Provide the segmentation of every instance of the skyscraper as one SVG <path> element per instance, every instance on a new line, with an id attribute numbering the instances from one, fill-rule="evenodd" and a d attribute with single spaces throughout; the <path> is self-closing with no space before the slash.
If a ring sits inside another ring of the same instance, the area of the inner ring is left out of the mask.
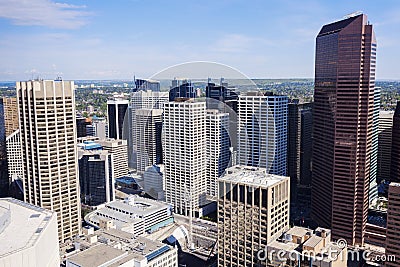
<path id="1" fill-rule="evenodd" d="M 107 151 L 108 153 L 113 155 L 112 160 L 112 168 L 115 179 L 118 178 L 128 175 L 129 170 L 128 165 L 127 142 L 126 140 L 105 139 L 107 140 L 101 140 L 97 142 L 102 146 L 103 150 Z"/>
<path id="2" fill-rule="evenodd" d="M 301 186 L 310 186 L 311 178 L 311 164 L 312 142 L 312 103 L 301 103 L 296 99 L 288 104 L 288 138 L 287 167 L 288 175 L 291 181 L 291 201 L 296 203 L 298 187 Z"/>
<path id="3" fill-rule="evenodd" d="M 397 104 L 393 117 L 392 136 L 391 157 L 390 179 L 390 181 L 395 182 L 399 182 L 400 180 L 400 102 L 397 102 Z"/>
<path id="4" fill-rule="evenodd" d="M 231 266 L 267 266 L 260 262 L 257 256 L 258 251 L 262 249 L 266 249 L 267 244 L 280 236 L 285 231 L 289 229 L 289 198 L 290 184 L 289 177 L 286 177 L 268 174 L 266 168 L 259 168 L 237 165 L 227 169 L 224 175 L 218 179 L 219 196 L 218 203 L 218 267 Z"/>
<path id="5" fill-rule="evenodd" d="M 385 266 L 395 267 L 400 265 L 400 227 L 399 223 L 400 213 L 400 184 L 392 182 L 389 186 L 388 195 L 388 201 L 387 222 L 386 245 L 386 255 L 391 255 L 396 257 L 395 262 L 391 262 L 389 261 L 385 262 Z"/>
<path id="6" fill-rule="evenodd" d="M 239 95 L 235 90 L 235 88 L 230 88 L 228 87 L 228 83 L 223 82 L 223 80 L 221 77 L 221 84 L 219 85 L 214 84 L 216 83 L 211 83 L 210 78 L 209 80 L 206 87 L 207 107 L 207 109 L 217 109 L 221 110 L 218 104 L 223 103 L 228 106 L 234 111 L 237 113 L 238 111 L 237 107 L 238 105 L 238 95 Z M 208 101 L 212 99 L 216 101 Z M 222 109 L 222 111 L 227 112 L 227 111 Z"/>
<path id="7" fill-rule="evenodd" d="M 136 78 L 134 79 L 135 87 L 134 92 L 141 91 L 147 91 L 149 90 L 155 92 L 160 92 L 160 82 L 155 80 L 145 79 L 136 79 Z"/>
<path id="8" fill-rule="evenodd" d="M 176 213 L 187 215 L 192 211 L 193 216 L 197 217 L 201 216 L 201 207 L 206 204 L 206 193 L 207 189 L 206 182 L 206 131 L 205 127 L 206 107 L 206 102 L 196 102 L 192 99 L 184 100 L 166 103 L 164 105 L 163 128 L 163 143 L 165 187 L 165 191 L 166 201 L 174 207 Z"/>
<path id="9" fill-rule="evenodd" d="M 363 244 L 368 210 L 368 198 L 373 125 L 376 48 L 376 43 L 373 27 L 368 21 L 365 14 L 351 16 L 339 21 L 323 26 L 316 39 L 315 80 L 314 105 L 312 192 L 312 217 L 320 226 L 332 229 L 332 239 L 345 238 L 349 244 Z"/>
<path id="10" fill-rule="evenodd" d="M 394 113 L 391 111 L 380 111 L 379 120 L 378 142 L 377 175 L 377 182 L 379 183 L 383 180 L 390 180 L 391 156 L 392 136 L 392 131 L 393 117 Z"/>
<path id="11" fill-rule="evenodd" d="M 375 86 L 374 95 L 373 117 L 372 134 L 372 143 L 370 159 L 369 190 L 369 203 L 372 204 L 377 201 L 378 195 L 377 175 L 378 145 L 379 124 L 380 104 L 380 99 L 381 93 L 380 88 L 376 87 Z"/>
<path id="12" fill-rule="evenodd" d="M 231 156 L 230 146 L 229 125 L 229 113 L 221 113 L 217 110 L 213 109 L 213 110 L 208 109 L 206 112 L 206 151 L 207 177 L 207 194 L 214 197 L 217 197 L 218 191 L 217 179 L 221 176 L 229 165 Z"/>
<path id="13" fill-rule="evenodd" d="M 16 198 L 23 200 L 23 192 L 22 183 L 23 173 L 22 154 L 22 150 L 20 140 L 20 136 L 18 114 L 18 106 L 16 98 L 3 98 L 4 112 L 4 117 L 6 138 L 5 143 L 6 143 L 8 175 L 9 177 L 8 181 L 10 185 L 10 190 L 9 195 Z"/>
<path id="14" fill-rule="evenodd" d="M 7 163 L 6 144 L 6 138 L 5 121 L 4 119 L 5 115 L 5 111 L 4 107 L 3 100 L 4 99 L 0 98 L 0 197 L 4 197 L 8 196 L 9 186 L 9 180 Z"/>
<path id="15" fill-rule="evenodd" d="M 24 169 L 24 175 L 23 182 L 26 202 L 46 208 L 57 212 L 59 238 L 61 242 L 80 233 L 80 227 L 81 223 L 80 216 L 79 183 L 78 179 L 76 141 L 74 83 L 70 81 L 52 80 L 33 80 L 25 82 L 17 82 L 16 86 L 19 115 L 19 126 L 21 135 L 22 153 Z"/>
<path id="16" fill-rule="evenodd" d="M 135 112 L 139 109 L 163 109 L 164 103 L 168 102 L 169 96 L 169 92 L 156 92 L 148 90 L 146 91 L 140 90 L 131 94 L 130 111 L 129 110 L 130 117 L 129 119 L 130 123 L 130 129 L 131 133 L 129 137 L 128 143 L 129 151 L 128 149 L 129 163 L 129 167 L 133 168 L 137 168 L 137 155 L 136 132 Z"/>
<path id="17" fill-rule="evenodd" d="M 186 79 L 179 79 L 175 78 L 172 82 L 172 86 L 170 87 L 169 96 L 169 101 L 173 101 L 177 98 L 196 98 L 196 92 L 193 86 L 191 81 Z"/>
<path id="18" fill-rule="evenodd" d="M 128 100 L 120 99 L 116 98 L 116 99 L 107 101 L 108 125 L 108 137 L 111 138 L 128 140 L 128 118 L 127 113 L 129 101 Z"/>
<path id="19" fill-rule="evenodd" d="M 137 171 L 142 174 L 146 169 L 146 168 L 155 164 L 162 164 L 162 143 L 161 139 L 162 127 L 162 117 L 163 109 L 138 109 L 135 113 L 136 118 L 135 119 L 135 128 L 136 138 L 135 143 L 137 146 Z"/>
<path id="20" fill-rule="evenodd" d="M 87 205 L 95 206 L 115 200 L 114 190 L 115 191 L 112 161 L 113 155 L 103 150 L 90 150 L 80 149 L 78 152 L 79 175 L 81 199 L 81 202 Z"/>
<path id="21" fill-rule="evenodd" d="M 258 92 L 249 92 L 245 95 L 239 95 L 238 113 L 238 162 L 242 165 L 266 168 L 269 173 L 285 176 L 287 169 L 287 132 L 288 96 L 276 95 L 269 92 L 264 93 Z"/>

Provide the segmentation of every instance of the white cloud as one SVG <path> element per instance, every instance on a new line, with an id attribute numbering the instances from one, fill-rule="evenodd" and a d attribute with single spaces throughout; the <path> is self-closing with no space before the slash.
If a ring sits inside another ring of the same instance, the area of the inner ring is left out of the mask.
<path id="1" fill-rule="evenodd" d="M 87 23 L 87 18 L 91 14 L 84 10 L 87 6 L 80 6 L 63 3 L 59 3 L 49 0 L 0 0 L 0 17 L 11 20 L 13 24 L 18 25 L 40 26 L 44 26 L 52 28 L 75 29 L 81 27 Z"/>

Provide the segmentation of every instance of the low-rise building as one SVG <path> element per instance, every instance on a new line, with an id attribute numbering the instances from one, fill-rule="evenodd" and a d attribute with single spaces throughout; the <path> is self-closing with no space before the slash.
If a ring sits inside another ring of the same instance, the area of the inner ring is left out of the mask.
<path id="1" fill-rule="evenodd" d="M 85 216 L 85 220 L 88 224 L 98 228 L 106 229 L 115 228 L 132 234 L 135 236 L 139 236 L 147 232 L 153 232 L 160 228 L 173 222 L 173 218 L 171 208 L 168 204 L 134 195 L 132 195 L 122 201 L 118 200 L 99 206 L 99 208 Z"/>
<path id="2" fill-rule="evenodd" d="M 67 267 L 115 267 L 119 266 L 150 267 L 174 267 L 178 266 L 177 248 L 166 244 L 143 237 L 135 237 L 129 233 L 114 229 L 93 231 L 93 228 L 87 228 L 83 231 L 86 232 L 84 237 L 74 239 L 74 251 L 65 255 Z"/>
<path id="3" fill-rule="evenodd" d="M 12 198 L 2 198 L 0 201 L 0 266 L 18 266 L 31 267 L 56 266 L 60 266 L 59 251 L 57 224 L 57 218 L 56 213 Z"/>
<path id="4" fill-rule="evenodd" d="M 318 228 L 314 231 L 307 228 L 295 226 L 287 231 L 281 236 L 268 244 L 265 251 L 259 254 L 261 257 L 261 261 L 265 263 L 263 266 L 302 266 L 306 267 L 311 266 L 338 267 L 347 267 L 347 244 L 342 242 L 335 243 L 331 239 L 331 230 L 322 228 Z"/>

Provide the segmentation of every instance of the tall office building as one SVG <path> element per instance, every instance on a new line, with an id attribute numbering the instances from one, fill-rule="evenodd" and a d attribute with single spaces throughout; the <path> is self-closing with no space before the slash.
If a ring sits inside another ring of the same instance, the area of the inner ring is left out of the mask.
<path id="1" fill-rule="evenodd" d="M 207 189 L 206 180 L 206 131 L 205 127 L 206 107 L 206 102 L 196 102 L 192 99 L 165 103 L 164 107 L 163 126 L 163 146 L 165 178 L 165 189 L 166 201 L 174 207 L 176 213 L 188 215 L 190 210 L 195 217 L 201 216 L 201 207 L 206 204 L 206 193 Z"/>
<path id="2" fill-rule="evenodd" d="M 345 238 L 350 245 L 363 244 L 367 218 L 370 169 L 370 161 L 372 150 L 373 117 L 374 109 L 374 90 L 376 51 L 376 43 L 373 27 L 368 21 L 365 14 L 351 16 L 340 21 L 323 26 L 316 39 L 315 83 L 314 106 L 312 189 L 312 217 L 320 226 L 332 229 L 332 239 Z"/>
<path id="3" fill-rule="evenodd" d="M 298 187 L 305 186 L 310 186 L 311 178 L 311 164 L 312 142 L 312 103 L 301 103 L 296 99 L 288 104 L 288 141 L 287 164 L 287 172 L 291 182 L 291 201 L 296 203 Z"/>
<path id="4" fill-rule="evenodd" d="M 6 137 L 5 122 L 4 118 L 5 112 L 4 107 L 3 100 L 4 99 L 0 98 L 0 197 L 4 197 L 8 196 L 9 186 L 9 180 L 7 163 L 6 142 Z"/>
<path id="5" fill-rule="evenodd" d="M 224 173 L 226 168 L 229 166 L 231 155 L 230 147 L 229 124 L 229 113 L 221 113 L 217 110 L 207 110 L 206 112 L 206 151 L 207 177 L 207 194 L 214 197 L 218 197 L 218 190 L 217 179 Z"/>
<path id="6" fill-rule="evenodd" d="M 141 91 L 147 91 L 149 90 L 155 92 L 160 92 L 160 82 L 155 80 L 145 79 L 136 79 L 135 77 L 134 81 L 135 85 L 134 92 Z"/>
<path id="7" fill-rule="evenodd" d="M 400 184 L 392 182 L 389 186 L 388 195 L 387 225 L 386 240 L 386 255 L 394 255 L 396 258 L 396 262 L 391 262 L 389 261 L 385 262 L 385 266 L 400 266 L 400 227 L 399 223 L 400 215 Z"/>
<path id="8" fill-rule="evenodd" d="M 76 122 L 77 134 L 77 138 L 84 137 L 88 136 L 87 135 L 86 126 L 91 124 L 89 123 L 88 123 L 86 118 L 82 117 L 77 117 Z"/>
<path id="9" fill-rule="evenodd" d="M 249 92 L 245 95 L 239 95 L 238 118 L 238 163 L 242 165 L 266 168 L 269 173 L 279 175 L 285 176 L 287 169 L 287 128 L 288 106 L 288 96 L 276 95 L 268 92 L 264 93 L 258 92 Z"/>
<path id="10" fill-rule="evenodd" d="M 395 182 L 399 182 L 400 180 L 400 102 L 397 102 L 397 105 L 393 116 L 392 135 L 391 157 L 390 179 L 390 181 Z"/>
<path id="11" fill-rule="evenodd" d="M 137 155 L 136 132 L 136 126 L 135 128 L 136 123 L 135 118 L 136 118 L 135 114 L 136 110 L 141 109 L 163 109 L 164 103 L 168 102 L 169 96 L 169 92 L 156 92 L 148 90 L 146 91 L 140 90 L 131 94 L 130 110 L 129 112 L 130 116 L 129 120 L 130 122 L 130 129 L 131 133 L 129 137 L 128 143 L 129 151 L 128 149 L 129 163 L 130 168 L 137 168 Z"/>
<path id="12" fill-rule="evenodd" d="M 392 128 L 394 111 L 380 111 L 379 120 L 378 143 L 377 171 L 377 182 L 379 183 L 383 180 L 390 180 L 391 157 L 392 135 Z"/>
<path id="13" fill-rule="evenodd" d="M 227 106 L 235 112 L 238 113 L 238 99 L 239 93 L 236 92 L 236 88 L 228 87 L 228 83 L 224 82 L 223 78 L 221 78 L 220 86 L 212 82 L 209 78 L 206 88 L 207 109 L 217 109 L 224 112 L 228 112 L 225 107 Z M 222 104 L 223 108 L 220 108 Z"/>
<path id="14" fill-rule="evenodd" d="M 113 155 L 103 150 L 90 150 L 80 149 L 78 152 L 79 176 L 80 185 L 81 201 L 83 203 L 90 206 L 95 206 L 115 200 L 114 190 L 115 192 L 113 169 Z"/>
<path id="15" fill-rule="evenodd" d="M 120 99 L 116 98 L 116 99 L 107 101 L 108 125 L 108 137 L 111 138 L 128 140 L 128 118 L 127 113 L 129 101 L 128 100 Z"/>
<path id="16" fill-rule="evenodd" d="M 169 93 L 169 101 L 173 101 L 177 98 L 196 98 L 197 96 L 196 90 L 195 90 L 191 81 L 186 79 L 179 79 L 175 78 L 172 82 Z"/>
<path id="17" fill-rule="evenodd" d="M 266 168 L 259 168 L 237 165 L 227 169 L 225 174 L 218 180 L 219 188 L 218 211 L 218 267 L 231 266 L 264 266 L 257 256 L 260 249 L 266 249 L 267 244 L 282 235 L 282 232 L 289 229 L 289 200 L 290 182 L 289 177 L 278 176 L 271 174 L 267 174 Z"/>
<path id="18" fill-rule="evenodd" d="M 156 164 L 162 164 L 162 143 L 161 139 L 162 129 L 162 119 L 163 109 L 138 109 L 135 113 L 136 118 L 135 119 L 135 128 L 136 138 L 135 143 L 137 146 L 137 169 L 138 173 L 143 173 L 147 167 Z"/>
<path id="19" fill-rule="evenodd" d="M 369 186 L 369 203 L 372 204 L 376 202 L 378 198 L 377 172 L 378 164 L 377 159 L 378 161 L 378 148 L 379 126 L 380 102 L 381 102 L 380 98 L 381 94 L 380 88 L 375 87 L 374 94 L 373 116 L 372 133 L 372 142 L 370 160 Z"/>
<path id="20" fill-rule="evenodd" d="M 61 242 L 80 233 L 81 219 L 79 193 L 79 183 L 77 171 L 77 162 L 76 139 L 74 85 L 73 81 L 33 80 L 25 82 L 17 82 L 16 86 L 19 114 L 19 125 L 21 138 L 24 173 L 23 183 L 26 202 L 57 212 L 59 238 Z"/>
<path id="21" fill-rule="evenodd" d="M 129 170 L 128 165 L 127 142 L 126 140 L 105 139 L 107 140 L 101 140 L 97 142 L 102 146 L 103 150 L 108 151 L 110 155 L 111 154 L 113 155 L 112 159 L 112 163 L 114 175 L 115 179 L 118 178 L 128 175 Z"/>
<path id="22" fill-rule="evenodd" d="M 100 140 L 107 139 L 108 137 L 108 125 L 106 119 L 104 118 L 93 117 L 92 120 L 91 124 L 86 125 L 86 136 L 94 136 L 99 137 Z"/>
<path id="23" fill-rule="evenodd" d="M 7 162 L 8 168 L 9 182 L 11 183 L 17 180 L 18 179 L 22 179 L 23 177 L 22 151 L 20 136 L 20 132 L 21 131 L 17 130 L 11 134 L 6 137 Z"/>
<path id="24" fill-rule="evenodd" d="M 4 116 L 6 139 L 5 141 L 7 154 L 8 180 L 10 187 L 9 195 L 16 198 L 23 200 L 23 192 L 22 183 L 23 173 L 22 154 L 22 150 L 20 140 L 19 124 L 18 115 L 18 106 L 16 98 L 3 98 L 4 112 Z"/>

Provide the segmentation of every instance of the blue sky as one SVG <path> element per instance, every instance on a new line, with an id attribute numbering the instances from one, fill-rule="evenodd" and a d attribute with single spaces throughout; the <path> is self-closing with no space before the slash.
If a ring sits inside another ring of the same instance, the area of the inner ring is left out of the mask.
<path id="1" fill-rule="evenodd" d="M 86 1 L 72 0 L 0 0 L 0 80 L 24 80 L 39 76 L 50 79 L 60 75 L 65 79 L 131 79 L 134 74 L 138 77 L 147 77 L 169 66 L 189 61 L 210 61 L 223 63 L 238 69 L 251 78 L 289 78 L 314 77 L 314 61 L 315 37 L 322 25 L 340 19 L 345 15 L 360 10 L 367 14 L 375 29 L 378 41 L 377 79 L 400 79 L 400 2 L 396 0 L 351 0 L 322 1 L 310 0 L 219 0 L 187 1 L 119 0 L 90 0 Z"/>

